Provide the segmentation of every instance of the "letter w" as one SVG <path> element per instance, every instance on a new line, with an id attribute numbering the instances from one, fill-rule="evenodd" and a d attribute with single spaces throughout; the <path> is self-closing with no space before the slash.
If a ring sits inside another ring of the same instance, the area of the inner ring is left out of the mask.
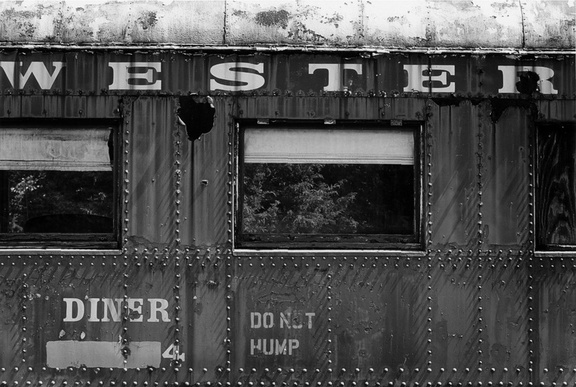
<path id="1" fill-rule="evenodd" d="M 14 63 L 8 62 L 0 62 L 0 66 L 4 71 L 12 87 L 17 88 L 24 88 L 24 87 L 31 77 L 33 75 L 41 89 L 50 89 L 53 85 L 61 70 L 64 66 L 64 62 L 52 62 L 52 66 L 55 67 L 51 75 L 43 62 L 33 61 L 30 64 L 27 70 L 24 74 L 19 73 L 19 85 L 15 86 L 14 79 L 15 74 L 14 67 Z M 20 62 L 20 66 L 22 66 L 23 62 Z"/>

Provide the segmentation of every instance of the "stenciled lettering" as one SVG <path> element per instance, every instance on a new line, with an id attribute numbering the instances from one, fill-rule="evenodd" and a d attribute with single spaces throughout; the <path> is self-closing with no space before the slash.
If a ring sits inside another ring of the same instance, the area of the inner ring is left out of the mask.
<path id="1" fill-rule="evenodd" d="M 281 338 L 251 338 L 249 345 L 251 355 L 259 354 L 266 355 L 293 355 L 296 350 L 300 347 L 300 339 L 292 337 L 301 334 L 300 332 L 313 329 L 316 313 L 312 312 L 305 312 L 289 308 L 282 312 L 250 312 L 250 328 L 257 332 L 264 330 L 279 334 Z M 286 339 L 285 336 L 293 336 Z M 288 334 L 289 330 L 293 332 Z"/>
<path id="2" fill-rule="evenodd" d="M 408 73 L 408 85 L 404 87 L 404 92 L 415 92 L 450 93 L 455 92 L 455 84 L 448 79 L 455 75 L 455 65 L 436 65 L 432 66 L 422 65 L 403 65 L 403 69 Z"/>
<path id="3" fill-rule="evenodd" d="M 348 63 L 344 64 L 336 63 L 315 63 L 313 64 L 309 64 L 308 68 L 309 70 L 309 74 L 314 74 L 318 70 L 326 70 L 328 73 L 328 84 L 322 88 L 325 91 L 339 91 L 347 89 L 342 80 L 344 75 L 344 71 L 347 70 L 353 71 L 362 76 L 362 63 Z"/>
<path id="4" fill-rule="evenodd" d="M 158 79 L 158 75 L 162 70 L 162 62 L 109 62 L 108 66 L 113 69 L 113 81 L 109 88 L 111 90 L 161 90 L 162 86 L 162 81 Z"/>
<path id="5" fill-rule="evenodd" d="M 168 300 L 160 298 L 151 298 L 146 300 L 142 298 L 88 298 L 84 300 L 77 298 L 63 298 L 65 309 L 65 316 L 62 322 L 77 322 L 82 320 L 87 317 L 87 322 L 121 322 L 123 317 L 132 322 L 148 322 L 152 323 L 167 322 L 171 321 L 168 311 L 169 304 Z M 122 315 L 125 305 L 127 316 Z"/>
<path id="6" fill-rule="evenodd" d="M 133 91 L 158 91 L 162 90 L 170 73 L 162 67 L 167 63 L 159 61 L 112 61 L 105 64 L 111 69 L 112 79 L 109 85 L 106 79 L 84 79 L 80 82 L 75 78 L 62 82 L 69 88 L 75 88 L 77 82 L 102 83 L 101 89 Z M 551 67 L 536 65 L 496 65 L 492 68 L 485 68 L 483 77 L 501 77 L 501 86 L 491 86 L 495 88 L 484 92 L 495 94 L 519 94 L 536 92 L 547 95 L 560 94 L 558 88 L 562 81 Z M 28 87 L 46 90 L 54 88 L 57 80 L 62 78 L 65 74 L 66 63 L 62 61 L 17 61 L 1 60 L 0 65 L 0 82 L 6 82 L 12 89 L 23 89 Z M 210 77 L 208 87 L 210 91 L 228 91 L 232 92 L 253 91 L 264 87 L 269 81 L 265 63 L 237 62 L 214 63 L 209 69 Z M 407 80 L 402 87 L 403 92 L 442 93 L 454 93 L 462 77 L 458 78 L 456 65 L 448 64 L 400 64 Z M 344 85 L 346 75 L 351 72 L 357 75 L 366 77 L 379 76 L 379 80 L 385 79 L 387 74 L 365 74 L 364 63 L 307 63 L 307 70 L 309 75 L 326 78 L 326 84 L 322 86 L 322 91 L 344 91 L 351 85 Z M 291 87 L 304 89 L 308 86 L 299 84 L 297 80 L 290 80 Z M 465 89 L 473 80 L 467 79 L 460 89 Z M 180 85 L 179 88 L 194 88 L 198 85 Z M 396 74 L 398 69 L 391 68 L 391 74 Z"/>
<path id="7" fill-rule="evenodd" d="M 295 350 L 300 347 L 300 343 L 298 339 L 250 339 L 250 355 L 254 355 L 260 353 L 267 355 L 293 355 Z"/>
<path id="8" fill-rule="evenodd" d="M 210 74 L 215 78 L 210 80 L 210 90 L 237 91 L 249 91 L 258 89 L 265 85 L 266 80 L 262 75 L 264 72 L 264 63 L 233 62 L 231 63 L 222 63 L 213 65 L 210 70 Z"/>
<path id="9" fill-rule="evenodd" d="M 554 77 L 554 72 L 552 68 L 541 66 L 516 66 L 502 65 L 497 68 L 502 74 L 503 83 L 502 88 L 498 89 L 498 93 L 507 93 L 518 94 L 522 91 L 518 90 L 517 85 L 520 79 L 522 73 L 527 74 L 531 73 L 536 74 L 537 78 L 534 80 L 537 86 L 538 90 L 541 94 L 558 94 L 558 90 L 554 89 L 554 85 L 550 80 Z"/>
<path id="10" fill-rule="evenodd" d="M 0 67 L 3 71 L 12 87 L 18 89 L 24 88 L 32 77 L 36 80 L 41 89 L 51 89 L 65 64 L 58 61 L 51 62 L 52 71 L 50 72 L 45 63 L 40 61 L 31 61 L 26 71 L 22 75 L 21 71 L 24 66 L 24 62 L 19 62 L 19 67 L 17 72 L 15 62 L 5 61 L 0 61 Z M 18 72 L 18 84 L 15 84 L 15 76 Z"/>

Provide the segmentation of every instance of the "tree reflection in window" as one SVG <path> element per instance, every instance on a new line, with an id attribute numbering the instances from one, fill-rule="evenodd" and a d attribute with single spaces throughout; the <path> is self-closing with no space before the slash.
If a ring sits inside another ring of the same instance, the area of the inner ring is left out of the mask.
<path id="1" fill-rule="evenodd" d="M 360 164 L 272 164 L 253 163 L 244 165 L 242 231 L 249 234 L 290 234 L 414 234 L 414 170 L 412 165 Z"/>
<path id="2" fill-rule="evenodd" d="M 112 171 L 4 171 L 8 176 L 9 200 L 7 233 L 36 232 L 78 233 L 82 232 L 111 233 L 113 228 L 112 219 L 113 190 Z"/>

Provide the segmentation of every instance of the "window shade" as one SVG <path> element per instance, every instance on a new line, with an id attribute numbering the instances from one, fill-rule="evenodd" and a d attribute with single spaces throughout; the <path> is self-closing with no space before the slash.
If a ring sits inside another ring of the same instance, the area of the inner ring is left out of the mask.
<path id="1" fill-rule="evenodd" d="M 0 170 L 58 170 L 81 171 L 104 171 L 111 170 L 108 143 L 111 128 L 94 128 L 68 129 L 46 128 L 0 128 Z"/>
<path id="2" fill-rule="evenodd" d="M 414 139 L 413 132 L 408 130 L 381 130 L 371 129 L 365 130 L 305 129 L 249 128 L 244 131 L 244 162 L 249 163 L 309 163 L 332 164 L 387 164 L 414 165 Z"/>

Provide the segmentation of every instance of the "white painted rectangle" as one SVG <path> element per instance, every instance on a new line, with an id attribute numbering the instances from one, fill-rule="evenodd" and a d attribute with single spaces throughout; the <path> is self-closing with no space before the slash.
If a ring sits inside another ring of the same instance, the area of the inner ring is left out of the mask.
<path id="1" fill-rule="evenodd" d="M 354 164 L 381 164 L 414 165 L 414 134 L 412 130 L 390 129 L 323 129 L 261 128 L 247 128 L 244 133 L 244 162 L 249 163 L 285 163 Z"/>
<path id="2" fill-rule="evenodd" d="M 122 368 L 159 367 L 161 360 L 161 343 L 154 341 L 131 342 L 127 345 L 123 345 L 117 342 L 91 341 L 82 341 L 65 340 L 61 341 L 50 341 L 46 343 L 47 357 L 47 367 L 56 368 L 76 367 L 85 366 L 91 368 L 101 367 L 102 368 Z M 122 350 L 125 346 L 128 350 L 128 354 L 126 358 L 122 355 Z"/>
<path id="3" fill-rule="evenodd" d="M 70 129 L 46 128 L 8 128 L 0 128 L 0 170 L 59 170 L 82 171 L 111 171 L 108 142 L 110 134 L 110 128 L 92 128 Z"/>

